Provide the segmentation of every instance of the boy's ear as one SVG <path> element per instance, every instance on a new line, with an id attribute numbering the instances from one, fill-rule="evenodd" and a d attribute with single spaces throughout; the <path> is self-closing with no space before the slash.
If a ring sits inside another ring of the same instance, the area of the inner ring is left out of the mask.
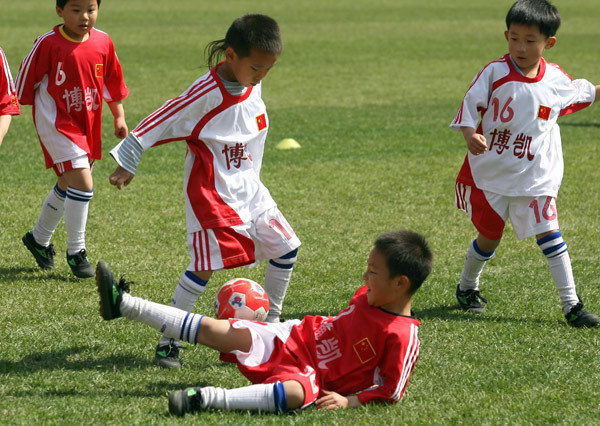
<path id="1" fill-rule="evenodd" d="M 405 275 L 401 275 L 397 277 L 397 280 L 398 288 L 402 290 L 406 291 L 410 288 L 411 282 L 410 284 L 410 279 Z"/>
<path id="2" fill-rule="evenodd" d="M 233 62 L 234 59 L 236 54 L 233 48 L 231 47 L 227 47 L 225 51 L 225 56 L 226 62 L 230 63 Z"/>
<path id="3" fill-rule="evenodd" d="M 60 7 L 56 6 L 56 12 L 58 16 L 62 18 L 62 13 L 63 11 Z"/>
<path id="4" fill-rule="evenodd" d="M 546 49 L 550 49 L 556 44 L 557 38 L 554 36 L 552 36 L 548 38 L 547 41 L 545 48 Z"/>

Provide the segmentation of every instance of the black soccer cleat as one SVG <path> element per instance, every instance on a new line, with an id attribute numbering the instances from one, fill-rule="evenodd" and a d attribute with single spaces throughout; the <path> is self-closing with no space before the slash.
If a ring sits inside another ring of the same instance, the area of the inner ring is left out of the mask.
<path id="1" fill-rule="evenodd" d="M 187 413 L 193 413 L 203 411 L 202 404 L 201 387 L 191 387 L 184 390 L 175 391 L 170 393 L 169 398 L 169 410 L 170 414 L 178 416 L 183 416 Z"/>
<path id="2" fill-rule="evenodd" d="M 78 252 L 72 255 L 67 254 L 66 258 L 69 265 L 74 275 L 79 278 L 92 278 L 95 274 L 95 268 L 91 265 L 87 259 L 87 254 L 85 249 L 83 249 Z"/>
<path id="3" fill-rule="evenodd" d="M 129 292 L 129 284 L 122 277 L 118 283 L 116 282 L 113 274 L 105 261 L 99 261 L 96 269 L 96 280 L 97 290 L 100 296 L 100 314 L 104 320 L 111 320 L 121 316 L 120 307 L 123 292 Z"/>
<path id="4" fill-rule="evenodd" d="M 480 313 L 485 311 L 485 306 L 480 302 L 487 303 L 487 300 L 481 296 L 479 290 L 475 290 L 471 289 L 467 290 L 460 290 L 460 283 L 456 290 L 456 296 L 459 304 L 461 308 L 465 311 L 476 313 Z"/>
<path id="5" fill-rule="evenodd" d="M 579 328 L 589 328 L 598 326 L 600 320 L 598 316 L 592 313 L 583 310 L 583 303 L 581 300 L 574 306 L 573 306 L 569 313 L 565 315 L 568 324 L 574 327 Z"/>
<path id="6" fill-rule="evenodd" d="M 155 355 L 154 364 L 164 368 L 171 369 L 181 369 L 181 363 L 179 359 L 179 353 L 180 349 L 179 346 L 174 343 L 174 339 L 170 339 L 169 343 L 165 345 L 158 344 L 155 351 Z"/>
<path id="7" fill-rule="evenodd" d="M 53 244 L 50 244 L 46 247 L 41 245 L 36 242 L 31 230 L 22 237 L 22 242 L 33 255 L 38 265 L 42 269 L 54 269 L 54 262 L 53 257 L 55 253 L 53 246 Z"/>

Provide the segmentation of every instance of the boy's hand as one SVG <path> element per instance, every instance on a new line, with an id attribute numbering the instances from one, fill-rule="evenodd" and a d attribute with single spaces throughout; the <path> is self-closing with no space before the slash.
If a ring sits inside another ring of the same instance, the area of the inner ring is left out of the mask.
<path id="1" fill-rule="evenodd" d="M 324 396 L 320 397 L 315 401 L 317 409 L 322 409 L 335 410 L 341 408 L 346 408 L 359 406 L 360 402 L 356 396 L 352 395 L 348 397 L 345 397 L 335 392 L 323 390 Z"/>
<path id="2" fill-rule="evenodd" d="M 477 133 L 473 133 L 467 140 L 467 146 L 470 153 L 474 155 L 479 155 L 484 153 L 488 149 L 487 142 L 486 138 L 482 135 Z"/>
<path id="3" fill-rule="evenodd" d="M 119 117 L 117 118 L 116 118 L 114 123 L 115 127 L 115 136 L 120 139 L 124 139 L 128 134 L 128 128 L 124 118 L 123 117 Z"/>
<path id="4" fill-rule="evenodd" d="M 127 186 L 131 182 L 135 175 L 129 172 L 120 166 L 119 165 L 109 178 L 109 182 L 113 185 L 119 189 L 123 186 Z"/>

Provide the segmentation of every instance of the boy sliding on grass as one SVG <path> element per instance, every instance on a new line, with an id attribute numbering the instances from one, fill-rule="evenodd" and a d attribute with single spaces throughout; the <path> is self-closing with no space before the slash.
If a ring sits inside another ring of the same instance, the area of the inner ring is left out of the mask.
<path id="1" fill-rule="evenodd" d="M 294 320 L 278 323 L 265 323 L 243 320 L 219 320 L 130 296 L 123 278 L 118 284 L 105 262 L 98 262 L 96 278 L 100 299 L 100 311 L 106 321 L 122 316 L 147 324 L 169 336 L 205 345 L 221 352 L 221 359 L 237 363 L 239 371 L 254 384 L 235 389 L 193 387 L 171 393 L 169 397 L 169 411 L 177 416 L 212 408 L 235 410 L 256 410 L 282 413 L 315 403 L 318 408 L 332 409 L 354 407 L 371 402 L 397 402 L 401 398 L 419 355 L 418 322 L 411 310 L 412 297 L 431 271 L 433 256 L 423 236 L 407 230 L 400 230 L 378 236 L 369 255 L 367 269 L 363 275 L 364 285 L 356 291 L 348 307 L 334 317 L 307 316 L 302 320 Z"/>
<path id="2" fill-rule="evenodd" d="M 559 116 L 575 112 L 590 105 L 600 95 L 600 86 L 595 86 L 586 80 L 573 80 L 556 65 L 547 63 L 542 56 L 545 50 L 552 48 L 556 42 L 555 34 L 560 24 L 560 16 L 555 8 L 545 0 L 518 0 L 507 13 L 505 32 L 509 53 L 486 66 L 474 79 L 450 128 L 462 131 L 469 151 L 457 179 L 456 188 L 457 207 L 468 213 L 479 234 L 469 247 L 456 295 L 461 308 L 466 311 L 481 312 L 485 309 L 481 302 L 487 302 L 479 293 L 479 278 L 485 264 L 493 255 L 500 242 L 506 220 L 510 219 L 519 240 L 534 235 L 538 245 L 546 257 L 562 302 L 562 308 L 568 324 L 575 327 L 592 327 L 598 325 L 598 316 L 583 310 L 583 304 L 577 295 L 569 255 L 559 227 L 556 200 L 563 175 L 563 163 L 560 132 L 557 122 Z"/>

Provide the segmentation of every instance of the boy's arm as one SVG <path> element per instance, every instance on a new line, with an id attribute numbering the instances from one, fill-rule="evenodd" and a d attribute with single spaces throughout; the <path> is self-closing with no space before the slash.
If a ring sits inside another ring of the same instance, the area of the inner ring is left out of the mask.
<path id="1" fill-rule="evenodd" d="M 488 149 L 487 142 L 486 138 L 482 134 L 476 133 L 475 129 L 470 127 L 460 127 L 461 132 L 462 132 L 468 148 L 469 152 L 474 155 L 479 155 L 484 153 Z"/>
<path id="2" fill-rule="evenodd" d="M 315 401 L 317 409 L 324 409 L 333 410 L 341 408 L 353 408 L 357 407 L 361 405 L 359 398 L 355 395 L 343 396 L 335 392 L 323 390 L 324 396 L 319 398 Z"/>
<path id="3" fill-rule="evenodd" d="M 595 102 L 596 102 L 600 101 L 600 85 L 596 85 L 595 88 Z"/>
<path id="4" fill-rule="evenodd" d="M 127 136 L 128 132 L 127 125 L 125 119 L 124 108 L 121 101 L 114 101 L 108 103 L 109 107 L 114 118 L 115 134 L 117 138 L 123 139 Z"/>
<path id="5" fill-rule="evenodd" d="M 7 132 L 11 121 L 12 117 L 11 115 L 0 115 L 0 146 L 1 146 L 3 139 Z"/>

